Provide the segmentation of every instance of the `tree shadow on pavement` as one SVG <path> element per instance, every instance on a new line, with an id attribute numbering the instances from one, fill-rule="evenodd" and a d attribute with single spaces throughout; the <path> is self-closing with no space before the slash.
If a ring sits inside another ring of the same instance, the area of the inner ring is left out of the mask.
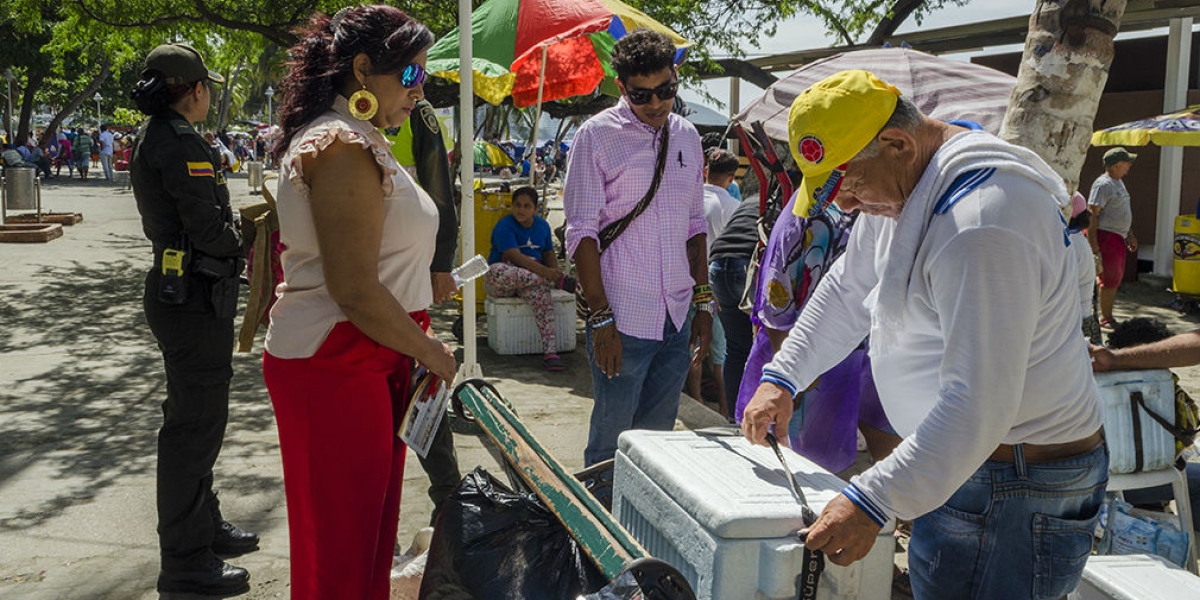
<path id="1" fill-rule="evenodd" d="M 5 383 L 0 390 L 0 489 L 26 488 L 9 485 L 26 475 L 44 480 L 32 494 L 15 493 L 0 509 L 0 531 L 32 528 L 131 476 L 153 476 L 156 464 L 156 442 L 165 390 L 162 359 L 144 318 L 141 302 L 146 261 L 116 260 L 48 266 L 20 285 L 0 284 L 0 373 Z M 273 415 L 262 381 L 257 355 L 235 355 L 230 429 L 259 431 L 275 429 Z M 219 485 L 233 493 L 283 487 L 279 478 L 254 475 L 218 475 Z M 241 454 L 277 452 L 277 438 L 270 436 L 240 436 L 236 444 L 226 443 L 226 451 Z"/>

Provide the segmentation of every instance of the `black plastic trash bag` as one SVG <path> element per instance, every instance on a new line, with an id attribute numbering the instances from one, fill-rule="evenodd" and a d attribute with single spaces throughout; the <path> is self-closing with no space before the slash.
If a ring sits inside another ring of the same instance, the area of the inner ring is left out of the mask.
<path id="1" fill-rule="evenodd" d="M 523 600 L 527 599 L 572 600 L 581 595 L 597 591 L 609 583 L 553 514 L 535 495 L 514 493 L 481 468 L 477 468 L 463 479 L 456 491 L 444 502 L 437 520 L 420 589 L 420 600 Z"/>

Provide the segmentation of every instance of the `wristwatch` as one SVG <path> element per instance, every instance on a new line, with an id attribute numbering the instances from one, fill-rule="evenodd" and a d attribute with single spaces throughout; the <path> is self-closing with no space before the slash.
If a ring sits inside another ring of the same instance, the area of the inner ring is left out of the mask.
<path id="1" fill-rule="evenodd" d="M 697 311 L 701 311 L 709 313 L 711 315 L 715 315 L 716 309 L 716 303 L 711 300 L 694 304 Z"/>

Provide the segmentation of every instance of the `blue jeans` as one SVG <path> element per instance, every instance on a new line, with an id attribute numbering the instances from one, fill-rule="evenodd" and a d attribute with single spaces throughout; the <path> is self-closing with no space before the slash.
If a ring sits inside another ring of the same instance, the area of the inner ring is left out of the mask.
<path id="1" fill-rule="evenodd" d="M 913 596 L 922 600 L 1059 599 L 1074 589 L 1092 548 L 1092 537 L 1108 478 L 1108 450 L 1103 445 L 1086 454 L 1056 462 L 1027 464 L 1019 450 L 1014 450 L 1015 463 L 987 461 L 941 507 L 914 520 L 908 551 Z"/>
<path id="2" fill-rule="evenodd" d="M 622 363 L 619 376 L 608 378 L 595 363 L 592 328 L 587 326 L 586 344 L 592 371 L 594 406 L 591 416 L 588 440 L 584 455 L 585 467 L 614 458 L 619 434 L 629 429 L 672 430 L 678 413 L 679 401 L 690 364 L 689 342 L 691 326 L 690 316 L 680 329 L 676 329 L 668 314 L 664 323 L 663 341 L 642 339 L 620 334 L 622 349 Z"/>
<path id="3" fill-rule="evenodd" d="M 737 307 L 745 287 L 749 258 L 726 257 L 713 260 L 709 264 L 709 277 L 717 303 L 720 309 L 718 316 L 725 334 L 726 348 L 723 370 L 724 386 L 730 414 L 724 416 L 732 418 L 736 405 L 745 367 L 750 353 L 754 338 L 753 327 L 749 316 Z"/>
<path id="4" fill-rule="evenodd" d="M 1147 488 L 1125 490 L 1123 494 L 1125 501 L 1135 505 L 1154 505 L 1168 502 L 1174 498 L 1172 485 L 1164 483 L 1164 485 Z M 1200 463 L 1189 462 L 1186 466 L 1186 478 L 1194 530 L 1200 533 Z"/>

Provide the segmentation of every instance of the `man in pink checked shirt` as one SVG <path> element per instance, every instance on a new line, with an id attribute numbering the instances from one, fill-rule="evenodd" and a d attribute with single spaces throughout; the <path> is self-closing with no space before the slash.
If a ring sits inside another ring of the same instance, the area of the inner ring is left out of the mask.
<path id="1" fill-rule="evenodd" d="M 574 138 L 564 193 L 567 251 L 576 263 L 579 282 L 588 302 L 587 347 L 592 363 L 594 405 L 584 457 L 587 467 L 615 456 L 618 434 L 629 429 L 672 430 L 693 347 L 701 358 L 709 351 L 714 305 L 708 283 L 702 173 L 703 157 L 699 135 L 691 124 L 671 111 L 679 83 L 674 66 L 677 52 L 669 37 L 639 28 L 617 42 L 611 58 L 622 96 L 617 105 L 586 121 Z M 604 233 L 605 227 L 629 215 L 652 188 L 664 138 L 666 145 L 660 182 L 646 208 L 616 237 Z"/>

